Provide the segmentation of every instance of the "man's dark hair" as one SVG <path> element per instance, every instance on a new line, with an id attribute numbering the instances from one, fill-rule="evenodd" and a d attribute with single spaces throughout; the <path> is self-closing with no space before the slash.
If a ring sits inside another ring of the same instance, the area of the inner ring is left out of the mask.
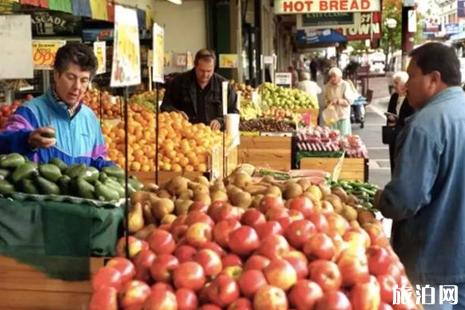
<path id="1" fill-rule="evenodd" d="M 81 70 L 90 72 L 92 77 L 94 76 L 97 69 L 97 60 L 94 54 L 93 49 L 86 45 L 82 43 L 76 42 L 70 42 L 59 48 L 56 54 L 54 65 L 54 70 L 62 74 L 67 68 L 70 63 L 73 63 L 79 66 Z"/>
<path id="2" fill-rule="evenodd" d="M 413 50 L 409 54 L 421 70 L 423 74 L 427 74 L 436 71 L 440 72 L 442 81 L 449 86 L 456 86 L 461 84 L 461 80 L 460 63 L 453 48 L 447 46 L 441 43 L 431 42 L 432 43 L 427 43 Z"/>
<path id="3" fill-rule="evenodd" d="M 212 60 L 214 64 L 215 62 L 216 64 L 216 56 L 214 51 L 213 50 L 205 49 L 201 49 L 196 53 L 194 61 L 194 65 L 197 65 L 200 60 L 207 60 L 205 59 Z"/>

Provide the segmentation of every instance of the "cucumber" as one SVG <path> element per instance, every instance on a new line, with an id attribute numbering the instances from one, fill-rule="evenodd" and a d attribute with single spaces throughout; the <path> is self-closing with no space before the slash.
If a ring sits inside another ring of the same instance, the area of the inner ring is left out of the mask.
<path id="1" fill-rule="evenodd" d="M 55 157 L 48 163 L 51 164 L 52 164 L 56 166 L 60 169 L 62 173 L 66 170 L 68 166 L 65 162 L 60 159 Z"/>
<path id="2" fill-rule="evenodd" d="M 34 181 L 30 179 L 22 179 L 21 184 L 22 189 L 24 193 L 33 194 L 39 194 L 39 191 L 34 183 Z"/>
<path id="3" fill-rule="evenodd" d="M 0 194 L 10 194 L 15 192 L 15 188 L 14 185 L 9 182 L 5 180 L 0 180 Z"/>
<path id="4" fill-rule="evenodd" d="M 131 187 L 134 188 L 135 191 L 140 191 L 142 190 L 144 186 L 142 182 L 140 182 L 137 178 L 130 176 L 132 177 L 129 177 L 128 181 Z"/>
<path id="5" fill-rule="evenodd" d="M 100 172 L 99 177 L 99 181 L 104 182 L 109 178 L 108 175 L 104 172 Z"/>
<path id="6" fill-rule="evenodd" d="M 48 195 L 55 194 L 53 195 L 58 195 L 60 194 L 60 190 L 58 186 L 54 183 L 41 176 L 37 176 L 36 179 L 36 183 L 38 187 L 41 194 Z"/>
<path id="7" fill-rule="evenodd" d="M 48 180 L 55 183 L 62 175 L 61 171 L 59 167 L 53 164 L 41 164 L 43 165 L 39 165 L 39 174 Z"/>
<path id="8" fill-rule="evenodd" d="M 105 182 L 102 183 L 106 186 L 107 186 L 112 189 L 118 192 L 119 196 L 119 198 L 124 198 L 125 196 L 125 191 L 124 187 L 119 184 L 119 183 L 112 180 L 108 178 Z"/>
<path id="9" fill-rule="evenodd" d="M 7 155 L 0 160 L 0 168 L 16 168 L 26 162 L 25 158 L 20 154 L 16 153 L 12 153 Z"/>
<path id="10" fill-rule="evenodd" d="M 38 172 L 38 166 L 36 163 L 30 162 L 26 162 L 16 168 L 13 173 L 11 177 L 12 180 L 15 184 L 26 178 L 30 178 L 32 176 L 36 176 Z"/>
<path id="11" fill-rule="evenodd" d="M 87 181 L 91 183 L 94 183 L 99 177 L 99 171 L 94 167 L 86 167 L 83 171 L 78 174 L 78 178 L 82 178 Z"/>
<path id="12" fill-rule="evenodd" d="M 6 169 L 0 169 L 0 179 L 5 179 L 11 174 L 10 170 Z"/>
<path id="13" fill-rule="evenodd" d="M 120 179 L 124 178 L 125 176 L 125 171 L 122 169 L 116 166 L 107 166 L 102 169 L 102 171 L 106 173 L 109 177 L 114 177 Z"/>
<path id="14" fill-rule="evenodd" d="M 83 198 L 90 199 L 94 199 L 95 197 L 94 198 L 95 187 L 91 184 L 85 180 L 81 178 L 77 178 L 77 185 L 79 196 Z"/>
<path id="15" fill-rule="evenodd" d="M 99 200 L 106 201 L 117 201 L 120 197 L 119 193 L 115 190 L 114 190 L 110 187 L 105 185 L 99 181 L 97 181 L 95 185 L 95 192 L 96 196 Z"/>
<path id="16" fill-rule="evenodd" d="M 59 186 L 61 194 L 66 195 L 68 195 L 72 193 L 71 186 L 71 179 L 70 177 L 66 175 L 62 175 L 57 181 L 57 185 Z"/>
<path id="17" fill-rule="evenodd" d="M 83 164 L 75 164 L 68 166 L 69 167 L 65 170 L 64 174 L 70 176 L 68 177 L 74 178 L 78 177 L 80 173 L 81 173 L 85 170 L 87 166 Z"/>

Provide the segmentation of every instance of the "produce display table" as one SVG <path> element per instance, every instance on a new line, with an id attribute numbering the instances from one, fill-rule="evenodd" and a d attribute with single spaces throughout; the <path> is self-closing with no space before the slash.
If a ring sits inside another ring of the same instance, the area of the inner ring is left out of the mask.
<path id="1" fill-rule="evenodd" d="M 0 309 L 22 309 L 26 310 L 31 309 L 42 309 L 53 310 L 64 309 L 68 310 L 77 309 L 86 309 L 89 302 L 92 291 L 90 280 L 80 281 L 65 281 L 51 278 L 34 268 L 26 264 L 23 264 L 14 259 L 7 257 L 0 257 L 0 299 Z M 94 274 L 99 268 L 103 266 L 103 258 L 86 258 L 86 264 L 88 273 Z M 68 262 L 69 268 L 73 268 L 76 263 L 76 259 L 82 260 L 82 258 L 58 257 L 48 257 L 53 263 Z"/>
<path id="2" fill-rule="evenodd" d="M 122 228 L 122 222 L 124 215 L 123 208 L 104 209 L 85 204 L 74 204 L 61 202 L 39 201 L 17 201 L 9 199 L 0 199 L 0 254 L 17 257 L 22 257 L 26 262 L 30 257 L 32 264 L 38 263 L 40 267 L 48 269 L 56 266 L 41 265 L 40 260 L 34 260 L 38 257 L 58 256 L 81 257 L 88 257 L 92 255 L 101 256 L 109 256 L 114 255 L 116 240 Z M 56 270 L 59 277 L 70 270 Z"/>
<path id="3" fill-rule="evenodd" d="M 287 171 L 291 169 L 292 157 L 292 137 L 272 136 L 241 136 L 240 145 L 238 151 L 238 163 L 249 163 L 255 166 L 277 170 Z"/>

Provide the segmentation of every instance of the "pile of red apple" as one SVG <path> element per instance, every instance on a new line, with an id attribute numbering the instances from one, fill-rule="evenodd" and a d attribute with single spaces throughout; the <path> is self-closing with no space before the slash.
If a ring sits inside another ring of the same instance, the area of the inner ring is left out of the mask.
<path id="1" fill-rule="evenodd" d="M 143 241 L 130 235 L 128 244 L 125 238 L 120 239 L 117 246 L 118 257 L 111 259 L 106 266 L 97 271 L 92 280 L 94 292 L 90 302 L 90 309 L 142 309 L 147 310 L 158 309 L 246 309 L 265 310 L 298 309 L 339 310 L 416 309 L 413 298 L 408 305 L 393 305 L 393 288 L 410 285 L 402 265 L 390 246 L 379 222 L 368 212 L 360 212 L 357 219 L 360 226 L 352 225 L 342 216 L 331 210 L 317 209 L 309 198 L 302 196 L 286 200 L 266 194 L 261 200 L 257 208 L 241 209 L 226 202 L 216 201 L 209 206 L 202 203 L 194 203 L 187 214 L 179 215 L 173 222 L 154 227 Z M 128 250 L 129 259 L 124 258 Z"/>

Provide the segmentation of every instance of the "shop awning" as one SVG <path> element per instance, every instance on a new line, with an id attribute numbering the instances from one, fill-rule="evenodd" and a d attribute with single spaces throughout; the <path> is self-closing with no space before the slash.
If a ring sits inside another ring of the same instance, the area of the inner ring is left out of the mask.
<path id="1" fill-rule="evenodd" d="M 296 44 L 326 44 L 343 43 L 347 41 L 347 38 L 338 32 L 334 30 L 330 29 L 322 30 L 305 30 L 301 29 L 296 31 Z"/>

